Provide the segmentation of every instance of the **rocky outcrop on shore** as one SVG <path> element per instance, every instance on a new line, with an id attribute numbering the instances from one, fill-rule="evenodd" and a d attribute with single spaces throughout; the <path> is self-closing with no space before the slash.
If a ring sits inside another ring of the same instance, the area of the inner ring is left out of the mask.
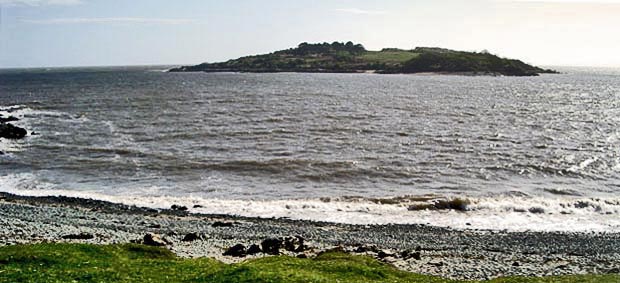
<path id="1" fill-rule="evenodd" d="M 229 263 L 276 254 L 300 257 L 313 257 L 327 250 L 336 250 L 373 257 L 407 271 L 459 279 L 484 279 L 514 275 L 537 276 L 591 273 L 597 274 L 617 271 L 620 267 L 620 234 L 612 233 L 509 232 L 473 230 L 456 230 L 420 225 L 351 225 L 277 219 L 261 219 L 212 215 L 196 215 L 174 210 L 158 210 L 115 204 L 99 201 L 60 197 L 31 198 L 0 193 L 0 245 L 7 245 L 43 242 L 65 242 L 107 244 L 136 242 L 164 247 L 183 257 L 210 257 Z"/>
<path id="2" fill-rule="evenodd" d="M 267 238 L 260 242 L 260 245 L 256 244 L 251 244 L 248 249 L 244 244 L 237 244 L 227 249 L 222 255 L 226 256 L 243 257 L 263 253 L 267 255 L 281 255 L 283 250 L 290 254 L 294 254 L 298 256 L 303 255 L 304 252 L 310 250 L 310 247 L 304 244 L 304 237 L 297 235 L 293 236 L 276 238 Z"/>
<path id="3" fill-rule="evenodd" d="M 0 138 L 11 139 L 20 139 L 24 138 L 27 134 L 27 131 L 24 129 L 13 125 L 9 123 L 0 123 Z"/>
<path id="4" fill-rule="evenodd" d="M 25 137 L 28 133 L 26 129 L 16 126 L 8 122 L 14 122 L 19 121 L 19 118 L 12 116 L 5 117 L 0 113 L 0 138 L 16 140 L 14 139 L 21 139 Z"/>

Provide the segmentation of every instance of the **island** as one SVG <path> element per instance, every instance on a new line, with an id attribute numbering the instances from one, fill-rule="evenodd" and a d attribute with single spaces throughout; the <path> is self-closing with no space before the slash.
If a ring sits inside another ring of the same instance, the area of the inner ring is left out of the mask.
<path id="1" fill-rule="evenodd" d="M 472 75 L 518 76 L 537 76 L 544 73 L 558 73 L 553 70 L 545 69 L 527 64 L 519 60 L 502 58 L 485 51 L 479 52 L 468 52 L 432 47 L 419 47 L 409 50 L 393 48 L 385 48 L 379 51 L 366 50 L 363 45 L 350 42 L 344 43 L 340 42 L 311 44 L 304 42 L 293 48 L 278 51 L 268 54 L 248 56 L 217 63 L 207 63 L 191 66 L 186 66 L 170 69 L 169 72 L 238 72 L 261 73 L 293 72 L 308 73 L 366 73 L 399 74 L 428 73 Z"/>

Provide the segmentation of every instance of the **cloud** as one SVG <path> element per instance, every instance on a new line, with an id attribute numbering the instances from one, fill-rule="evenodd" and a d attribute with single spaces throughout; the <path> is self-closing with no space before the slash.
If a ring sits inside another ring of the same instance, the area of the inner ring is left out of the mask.
<path id="1" fill-rule="evenodd" d="M 157 18 L 148 18 L 126 17 L 111 17 L 109 18 L 60 18 L 37 20 L 22 20 L 22 22 L 33 24 L 162 24 L 171 25 L 188 24 L 196 22 L 192 19 Z"/>
<path id="2" fill-rule="evenodd" d="M 355 8 L 342 8 L 340 9 L 335 9 L 335 11 L 340 12 L 352 14 L 361 15 L 377 15 L 386 14 L 388 13 L 384 11 L 370 10 L 366 10 Z"/>
<path id="3" fill-rule="evenodd" d="M 13 6 L 30 6 L 34 7 L 38 6 L 57 5 L 66 5 L 64 6 L 73 5 L 78 5 L 83 4 L 82 0 L 0 0 L 0 5 Z"/>

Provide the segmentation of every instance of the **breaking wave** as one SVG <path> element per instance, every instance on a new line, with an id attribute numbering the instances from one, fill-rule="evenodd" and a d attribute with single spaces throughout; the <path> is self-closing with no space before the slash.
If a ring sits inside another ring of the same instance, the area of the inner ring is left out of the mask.
<path id="1" fill-rule="evenodd" d="M 93 191 L 62 190 L 49 183 L 41 182 L 32 174 L 18 174 L 20 175 L 0 177 L 0 191 L 29 196 L 47 196 L 54 195 L 106 201 L 159 209 L 168 209 L 173 205 L 186 206 L 191 213 L 233 215 L 237 216 L 267 218 L 280 218 L 363 225 L 384 224 L 419 224 L 462 229 L 500 230 L 515 231 L 541 231 L 620 232 L 620 198 L 603 198 L 561 197 L 555 198 L 526 196 L 519 194 L 506 194 L 494 196 L 480 197 L 425 195 L 388 198 L 347 197 L 306 199 L 252 200 L 207 198 L 199 194 L 183 196 L 159 195 L 144 196 L 144 192 L 150 189 L 121 191 L 117 194 Z"/>

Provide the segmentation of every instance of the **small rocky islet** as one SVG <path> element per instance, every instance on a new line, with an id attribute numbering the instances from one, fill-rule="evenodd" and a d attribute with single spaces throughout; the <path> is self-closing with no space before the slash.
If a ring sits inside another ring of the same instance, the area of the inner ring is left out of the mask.
<path id="1" fill-rule="evenodd" d="M 366 50 L 365 46 L 348 41 L 344 43 L 340 42 L 311 44 L 304 42 L 293 48 L 277 51 L 267 54 L 248 56 L 224 62 L 212 63 L 207 63 L 191 66 L 183 66 L 168 70 L 172 72 L 237 72 L 260 73 L 294 72 L 307 73 L 362 73 L 405 74 L 430 73 L 468 75 L 517 76 L 535 76 L 546 73 L 557 73 L 556 71 L 533 66 L 518 60 L 499 57 L 486 51 L 476 52 L 459 51 L 434 47 L 419 47 L 409 50 L 394 48 L 385 48 L 379 51 Z"/>
<path id="2" fill-rule="evenodd" d="M 28 133 L 26 129 L 16 126 L 10 123 L 11 122 L 19 121 L 18 117 L 11 116 L 5 117 L 0 113 L 0 139 L 18 140 L 26 137 Z M 0 155 L 4 153 L 0 151 Z"/>

